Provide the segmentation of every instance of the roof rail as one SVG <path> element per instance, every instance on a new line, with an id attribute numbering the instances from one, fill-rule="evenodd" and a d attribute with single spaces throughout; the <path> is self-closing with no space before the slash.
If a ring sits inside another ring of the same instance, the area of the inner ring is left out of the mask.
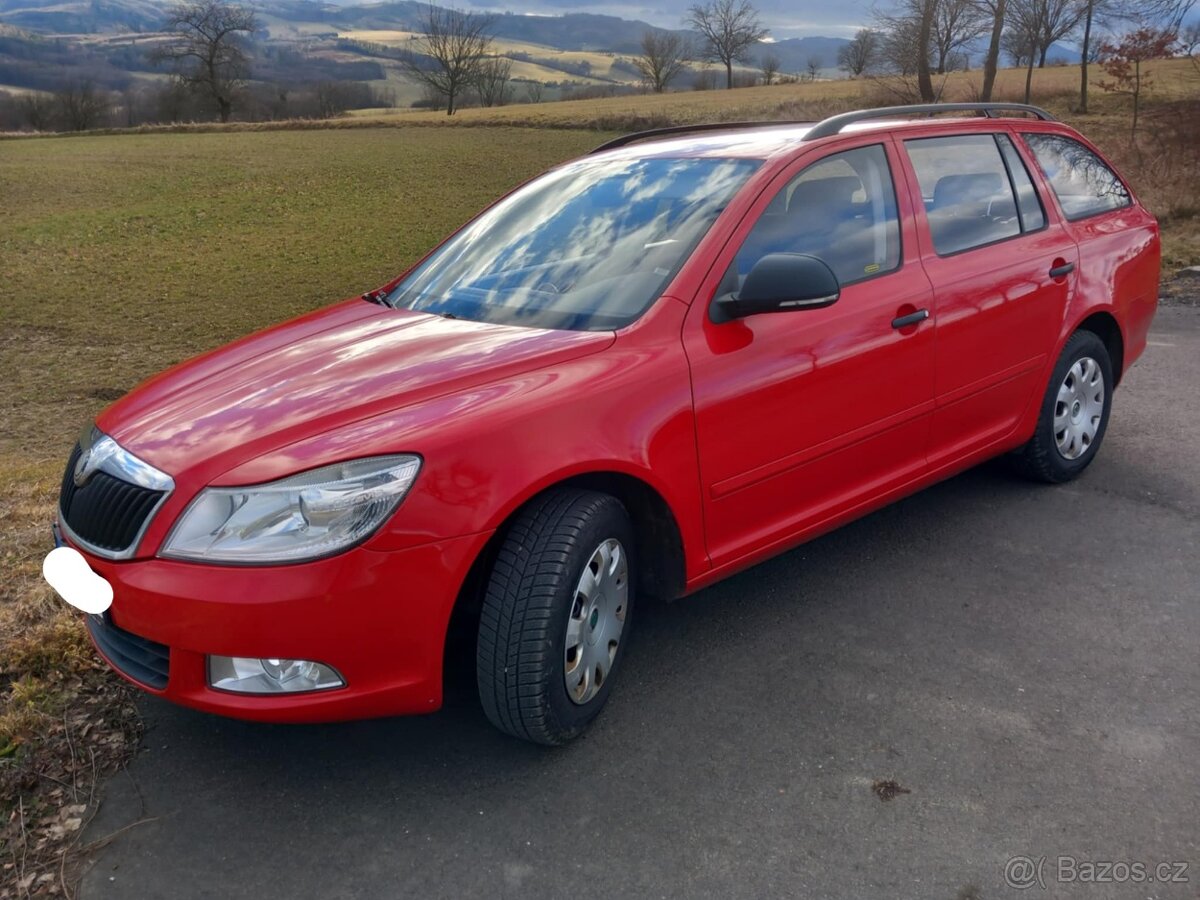
<path id="1" fill-rule="evenodd" d="M 1054 117 L 1043 109 L 1028 104 L 979 102 L 981 103 L 937 103 L 896 106 L 853 111 L 826 118 L 814 126 L 805 136 L 806 141 L 838 134 L 848 125 L 861 121 L 905 115 L 932 115 L 945 112 L 972 112 L 991 117 L 1007 112 L 1019 112 L 1031 114 L 1043 121 L 1055 121 Z"/>
<path id="2" fill-rule="evenodd" d="M 589 151 L 589 155 L 619 148 L 639 141 L 674 135 L 749 128 L 800 126 L 814 124 L 810 121 L 749 121 L 747 122 L 733 122 L 698 124 L 664 127 L 626 134 L 606 142 Z"/>
<path id="3" fill-rule="evenodd" d="M 848 125 L 860 121 L 906 115 L 932 115 L 945 112 L 973 112 L 992 117 L 1004 112 L 1021 112 L 1031 114 L 1044 121 L 1056 121 L 1052 115 L 1039 107 L 1017 103 L 933 103 L 877 108 L 853 111 L 829 117 L 814 125 L 811 121 L 747 121 L 697 124 L 663 127 L 626 134 L 606 142 L 589 151 L 589 155 L 619 148 L 636 142 L 675 135 L 754 128 L 812 126 L 803 137 L 808 140 L 835 135 Z"/>

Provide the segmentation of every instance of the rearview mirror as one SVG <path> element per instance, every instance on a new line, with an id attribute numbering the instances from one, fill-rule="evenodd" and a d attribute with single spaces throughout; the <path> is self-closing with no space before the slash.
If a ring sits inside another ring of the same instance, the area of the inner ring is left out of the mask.
<path id="1" fill-rule="evenodd" d="M 764 256 L 756 262 L 746 277 L 740 291 L 723 295 L 715 299 L 710 316 L 715 323 L 757 314 L 819 308 L 831 305 L 840 297 L 840 288 L 836 275 L 824 261 L 811 255 L 790 253 L 772 253 Z"/>

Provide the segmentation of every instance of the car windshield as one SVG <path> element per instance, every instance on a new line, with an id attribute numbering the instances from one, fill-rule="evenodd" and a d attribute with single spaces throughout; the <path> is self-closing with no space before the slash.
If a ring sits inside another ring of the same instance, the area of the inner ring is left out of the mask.
<path id="1" fill-rule="evenodd" d="M 756 160 L 712 158 L 655 158 L 651 159 L 583 160 L 548 173 L 506 198 L 461 230 L 394 289 L 387 301 L 395 307 L 490 323 L 568 330 L 611 330 L 633 323 L 655 301 L 731 197 L 761 163 Z"/>

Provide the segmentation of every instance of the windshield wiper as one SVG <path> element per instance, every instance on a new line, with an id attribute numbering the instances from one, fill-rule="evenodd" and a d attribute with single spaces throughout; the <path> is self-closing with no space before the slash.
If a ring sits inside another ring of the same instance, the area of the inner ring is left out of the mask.
<path id="1" fill-rule="evenodd" d="M 361 299 L 369 302 L 378 304 L 387 307 L 391 305 L 387 302 L 387 295 L 385 291 L 379 290 L 366 291 L 361 295 Z"/>

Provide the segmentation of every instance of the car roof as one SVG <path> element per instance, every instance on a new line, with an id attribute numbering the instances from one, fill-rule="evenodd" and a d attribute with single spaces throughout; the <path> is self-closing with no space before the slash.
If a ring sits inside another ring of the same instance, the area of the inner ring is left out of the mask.
<path id="1" fill-rule="evenodd" d="M 630 134 L 600 146 L 592 152 L 609 158 L 702 157 L 765 159 L 796 150 L 804 141 L 867 132 L 880 132 L 950 126 L 971 130 L 993 130 L 999 122 L 1033 122 L 1027 117 L 995 117 L 994 112 L 1016 105 L 984 104 L 939 104 L 857 111 L 832 117 L 821 122 L 738 123 L 680 126 Z M 931 107 L 934 112 L 966 110 L 986 112 L 986 116 L 947 117 L 929 118 Z M 1028 107 L 1042 122 L 1054 122 L 1053 118 L 1042 110 Z M 919 112 L 926 117 L 916 119 L 902 117 Z"/>

